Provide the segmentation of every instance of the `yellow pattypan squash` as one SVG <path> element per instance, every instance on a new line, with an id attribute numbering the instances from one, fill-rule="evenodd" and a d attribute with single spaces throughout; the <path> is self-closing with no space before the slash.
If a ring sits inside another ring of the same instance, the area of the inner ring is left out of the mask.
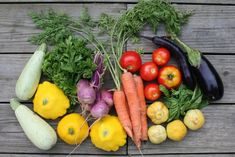
<path id="1" fill-rule="evenodd" d="M 120 122 L 116 116 L 106 115 L 108 116 L 105 116 L 98 121 L 93 124 L 91 128 L 90 135 L 92 143 L 98 148 L 99 148 L 105 151 L 116 151 L 120 148 L 118 147 L 125 145 L 127 136 Z"/>
<path id="2" fill-rule="evenodd" d="M 63 92 L 63 91 L 56 86 L 56 85 L 51 83 L 47 81 L 46 81 L 41 84 L 39 84 L 38 88 L 33 101 L 34 107 L 33 105 L 33 110 L 37 113 L 44 118 L 49 119 L 55 119 L 59 117 L 64 115 L 67 111 L 70 105 L 69 99 L 67 97 Z"/>
<path id="3" fill-rule="evenodd" d="M 169 116 L 169 112 L 168 109 L 165 104 L 159 101 L 156 101 L 147 108 L 147 114 L 148 116 L 154 124 L 159 124 L 163 123 L 167 121 Z"/>
<path id="4" fill-rule="evenodd" d="M 89 127 L 87 123 L 83 117 L 79 114 L 77 113 L 74 113 L 67 115 L 61 119 L 59 123 L 58 122 L 57 132 L 60 138 L 65 142 L 72 145 L 75 144 L 79 144 L 87 138 L 89 133 Z"/>

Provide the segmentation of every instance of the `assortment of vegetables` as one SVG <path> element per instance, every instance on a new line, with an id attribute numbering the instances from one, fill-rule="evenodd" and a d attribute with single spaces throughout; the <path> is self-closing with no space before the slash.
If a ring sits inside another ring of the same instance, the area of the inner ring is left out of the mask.
<path id="1" fill-rule="evenodd" d="M 187 133 L 187 127 L 191 130 L 198 130 L 204 125 L 205 119 L 200 109 L 208 105 L 209 101 L 219 100 L 223 95 L 223 83 L 215 69 L 209 61 L 197 50 L 191 48 L 177 38 L 182 26 L 186 22 L 190 13 L 178 11 L 168 2 L 161 0 L 140 0 L 133 8 L 128 10 L 116 18 L 103 12 L 98 21 L 94 21 L 90 16 L 87 9 L 83 9 L 78 21 L 66 14 L 59 14 L 51 10 L 47 12 L 35 13 L 30 14 L 34 23 L 43 31 L 30 39 L 33 44 L 42 44 L 35 52 L 26 65 L 16 84 L 16 96 L 22 100 L 28 100 L 33 97 L 33 110 L 42 117 L 46 119 L 55 119 L 64 116 L 59 122 L 57 128 L 57 134 L 66 144 L 79 145 L 90 135 L 92 143 L 98 148 L 107 151 L 116 151 L 126 143 L 127 134 L 133 141 L 140 152 L 141 150 L 141 142 L 149 140 L 154 144 L 160 144 L 168 138 L 174 141 L 182 141 Z M 53 128 L 27 107 L 12 99 L 10 103 L 21 126 L 32 143 L 40 149 L 47 150 L 53 147 L 57 140 L 57 136 Z M 140 53 L 131 49 L 123 52 L 125 43 L 131 38 L 136 43 L 140 38 L 139 34 L 146 24 L 150 25 L 152 29 L 156 32 L 159 24 L 164 24 L 168 37 L 144 37 L 160 47 L 153 51 L 151 60 L 143 63 Z M 110 90 L 102 89 L 103 78 L 107 68 L 116 86 Z M 108 40 L 96 38 L 94 30 L 99 30 L 101 34 L 108 35 Z M 41 69 L 47 81 L 39 84 Z M 114 104 L 117 116 L 112 116 L 108 113 Z M 168 65 L 172 55 L 179 65 Z M 51 51 L 45 54 L 46 45 L 41 43 L 46 43 L 52 46 Z M 81 107 L 81 113 L 73 113 L 77 103 Z M 87 122 L 91 115 L 96 120 L 89 126 Z M 147 117 L 155 124 L 148 128 Z M 150 101 L 151 105 L 146 105 L 146 99 Z"/>

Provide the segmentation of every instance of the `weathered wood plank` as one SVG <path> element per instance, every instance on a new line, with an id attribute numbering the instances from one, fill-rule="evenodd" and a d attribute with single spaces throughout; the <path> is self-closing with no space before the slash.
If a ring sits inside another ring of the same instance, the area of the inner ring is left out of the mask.
<path id="1" fill-rule="evenodd" d="M 182 36 L 182 40 L 194 47 L 199 49 L 204 52 L 211 53 L 234 53 L 235 45 L 235 29 L 234 25 L 235 21 L 235 6 L 228 6 L 206 5 L 177 5 L 178 8 L 184 9 L 186 8 L 190 10 L 194 9 L 196 14 L 192 16 L 188 25 L 184 26 Z M 34 34 L 40 32 L 35 27 L 31 20 L 27 15 L 28 12 L 34 10 L 34 11 L 45 10 L 49 8 L 52 8 L 58 11 L 65 12 L 75 17 L 79 16 L 79 11 L 83 4 L 52 4 L 54 5 L 46 4 L 1 4 L 0 7 L 0 53 L 17 53 L 32 52 L 35 50 L 35 46 L 30 44 L 27 39 Z M 104 4 L 98 3 L 95 7 L 91 7 L 95 4 L 85 4 L 89 9 L 92 15 L 95 19 L 99 13 L 104 12 L 111 13 L 115 15 L 119 14 L 120 10 L 125 10 L 125 4 Z M 142 47 L 151 50 L 153 45 L 147 41 L 143 41 L 137 46 Z M 142 34 L 151 34 L 148 27 Z M 158 34 L 163 34 L 161 28 Z M 129 48 L 133 48 L 133 46 L 129 45 Z M 134 5 L 128 5 L 129 8 Z"/>
<path id="2" fill-rule="evenodd" d="M 219 157 L 234 157 L 235 155 L 233 154 L 195 154 L 191 155 L 190 153 L 190 155 L 182 154 L 178 155 L 180 154 L 175 155 L 175 154 L 173 155 L 144 155 L 144 157 L 154 157 L 152 156 L 157 157 L 177 157 L 175 156 L 180 157 L 212 157 L 210 156 Z M 39 154 L 41 155 L 33 154 L 28 155 L 30 154 L 0 154 L 0 157 L 57 157 L 66 156 L 64 155 L 59 155 L 61 154 L 53 155 L 49 155 Z M 79 155 L 79 157 L 105 157 L 105 155 Z M 109 155 L 106 157 L 118 157 L 120 156 L 124 157 L 128 157 L 129 155 L 117 155 L 111 156 L 113 155 Z M 139 155 L 132 155 L 130 156 L 138 157 L 142 157 Z M 78 156 L 76 155 L 71 155 L 72 157 L 74 156 Z"/>
<path id="3" fill-rule="evenodd" d="M 19 2 L 25 2 L 30 3 L 39 2 L 41 3 L 46 2 L 44 3 L 53 2 L 76 2 L 80 3 L 85 2 L 97 2 L 95 3 L 102 2 L 110 2 L 115 3 L 113 2 L 126 3 L 135 3 L 139 1 L 137 0 L 106 0 L 29 0 L 31 1 L 23 0 L 0 0 L 0 3 L 4 3 Z M 235 4 L 235 2 L 232 0 L 196 0 L 198 1 L 192 0 L 170 0 L 170 2 L 179 3 L 191 3 L 198 4 L 202 3 L 217 4 Z"/>
<path id="4" fill-rule="evenodd" d="M 8 102 L 5 104 L 0 104 L 0 143 L 2 144 L 0 149 L 0 153 L 4 153 L 2 152 L 8 153 L 12 152 L 17 153 L 40 153 L 45 154 L 62 153 L 66 155 L 67 154 L 72 151 L 75 146 L 71 146 L 65 143 L 59 139 L 55 147 L 49 151 L 44 151 L 40 150 L 33 146 L 33 145 L 27 138 L 23 132 L 22 129 L 16 119 L 14 113 L 11 109 Z M 124 146 L 119 150 L 116 152 L 105 152 L 94 147 L 89 138 L 88 139 L 84 141 L 84 143 L 73 153 L 78 154 L 88 154 L 86 155 L 93 154 L 126 154 L 126 146 Z M 59 119 L 55 121 L 48 121 L 51 125 L 52 127 L 56 129 Z M 27 104 L 28 108 L 32 108 L 32 104 Z"/>
<path id="5" fill-rule="evenodd" d="M 174 142 L 169 140 L 159 145 L 154 145 L 149 142 L 142 145 L 142 152 L 145 154 L 154 154 L 189 153 L 219 153 L 226 152 L 224 153 L 230 152 L 234 153 L 235 141 L 235 136 L 233 136 L 235 132 L 235 118 L 233 115 L 235 111 L 235 105 L 212 105 L 207 107 L 203 111 L 205 116 L 206 122 L 203 128 L 198 131 L 194 132 L 190 130 L 185 138 L 182 142 Z M 128 146 L 128 150 L 129 154 L 139 154 L 132 142 L 130 142 Z"/>
<path id="6" fill-rule="evenodd" d="M 155 145 L 148 143 L 143 144 L 142 150 L 144 154 L 158 154 L 181 153 L 203 153 L 234 152 L 235 141 L 235 136 L 231 136 L 235 133 L 235 118 L 233 115 L 235 111 L 235 105 L 211 105 L 203 110 L 205 115 L 206 120 L 206 124 L 201 130 L 194 132 L 190 131 L 185 140 L 179 143 L 175 142 L 168 141 L 163 144 L 159 145 Z M 18 123 L 15 118 L 13 111 L 10 109 L 9 104 L 0 104 L 0 143 L 5 143 L 0 148 L 0 153 L 8 153 L 12 152 L 17 153 L 47 153 L 51 154 L 56 153 L 67 153 L 72 150 L 73 147 L 65 144 L 60 140 L 58 142 L 56 146 L 52 150 L 48 151 L 40 151 L 31 144 L 27 139 Z M 106 153 L 97 149 L 91 144 L 90 140 L 86 140 L 81 146 L 75 153 L 78 154 L 106 154 Z M 129 151 L 129 154 L 138 154 L 138 152 L 134 146 L 132 142 L 130 142 L 128 147 Z M 125 154 L 125 146 L 118 152 L 115 154 Z M 53 126 L 56 127 L 56 122 L 53 122 Z"/>
<path id="7" fill-rule="evenodd" d="M 109 13 L 113 15 L 119 15 L 119 11 L 127 9 L 125 4 L 119 4 L 115 3 L 109 4 L 103 4 L 99 3 L 99 4 L 92 4 L 52 4 L 54 5 L 48 4 L 1 4 L 0 7 L 0 53 L 15 53 L 19 52 L 23 53 L 28 52 L 34 52 L 36 46 L 31 44 L 27 41 L 29 37 L 36 33 L 40 33 L 40 30 L 36 28 L 28 14 L 31 11 L 36 11 L 47 10 L 51 8 L 59 12 L 67 13 L 72 16 L 78 18 L 82 7 L 85 6 L 89 9 L 91 15 L 94 19 L 98 18 L 100 13 L 104 12 Z"/>
<path id="8" fill-rule="evenodd" d="M 235 38 L 234 40 L 235 33 L 235 29 L 234 25 L 235 21 L 235 6 L 214 6 L 208 5 L 210 6 L 204 5 L 177 5 L 177 7 L 183 10 L 187 9 L 188 10 L 194 10 L 195 14 L 190 17 L 188 24 L 185 25 L 182 30 L 181 39 L 191 46 L 200 50 L 207 53 L 234 53 L 235 45 Z M 128 44 L 128 48 L 131 49 L 138 47 L 141 47 L 149 51 L 153 50 L 154 45 L 149 41 L 143 39 L 140 43 L 136 45 Z M 155 34 L 147 26 L 141 34 L 148 36 L 152 36 Z M 157 35 L 165 35 L 163 26 L 158 31 Z M 128 8 L 134 7 L 131 3 Z"/>
<path id="9" fill-rule="evenodd" d="M 15 92 L 14 90 L 16 81 L 22 70 L 25 64 L 31 55 L 32 54 L 17 54 L 13 55 L 9 54 L 1 54 L 0 57 L 0 94 L 0 102 L 9 102 L 9 98 L 15 97 Z M 234 91 L 235 87 L 235 80 L 232 78 L 235 78 L 235 56 L 231 55 L 217 55 L 213 56 L 211 55 L 207 55 L 208 58 L 218 71 L 224 82 L 225 93 L 223 99 L 218 102 L 223 103 L 231 103 L 235 102 L 235 95 Z M 106 75 L 105 80 L 105 87 L 110 88 L 114 87 L 113 82 L 110 76 Z M 144 61 L 151 60 L 150 57 L 151 57 L 149 54 L 144 56 Z"/>

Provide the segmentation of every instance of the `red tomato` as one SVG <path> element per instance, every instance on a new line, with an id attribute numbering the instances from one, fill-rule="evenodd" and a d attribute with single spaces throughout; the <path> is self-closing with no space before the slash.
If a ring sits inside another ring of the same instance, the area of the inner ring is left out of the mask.
<path id="1" fill-rule="evenodd" d="M 150 84 L 149 84 L 145 87 L 144 92 L 146 99 L 153 101 L 157 100 L 161 95 L 161 92 L 158 85 L 156 84 L 152 84 L 154 83 Z"/>
<path id="2" fill-rule="evenodd" d="M 170 52 L 166 49 L 162 47 L 161 48 L 155 49 L 152 54 L 152 58 L 153 62 L 160 66 L 166 65 L 169 61 L 170 59 Z"/>
<path id="3" fill-rule="evenodd" d="M 135 51 L 127 51 L 123 53 L 120 59 L 120 63 L 121 67 L 133 73 L 138 71 L 140 68 L 142 63 L 140 55 Z"/>
<path id="4" fill-rule="evenodd" d="M 170 66 L 166 66 L 161 69 L 160 68 L 158 79 L 158 83 L 163 85 L 169 89 L 177 87 L 181 84 L 182 80 L 181 74 L 180 70 L 176 67 L 172 65 L 168 65 Z"/>
<path id="5" fill-rule="evenodd" d="M 158 68 L 156 64 L 152 62 L 147 62 L 143 64 L 140 69 L 140 75 L 143 80 L 147 81 L 151 81 L 157 78 L 158 74 Z"/>

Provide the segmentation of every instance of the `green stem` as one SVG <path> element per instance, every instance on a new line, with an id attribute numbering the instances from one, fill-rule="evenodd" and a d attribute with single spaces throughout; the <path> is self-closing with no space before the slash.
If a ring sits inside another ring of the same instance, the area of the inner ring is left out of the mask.
<path id="1" fill-rule="evenodd" d="M 15 99 L 13 98 L 14 99 L 10 99 L 10 105 L 13 111 L 14 110 L 15 111 L 21 104 Z"/>

